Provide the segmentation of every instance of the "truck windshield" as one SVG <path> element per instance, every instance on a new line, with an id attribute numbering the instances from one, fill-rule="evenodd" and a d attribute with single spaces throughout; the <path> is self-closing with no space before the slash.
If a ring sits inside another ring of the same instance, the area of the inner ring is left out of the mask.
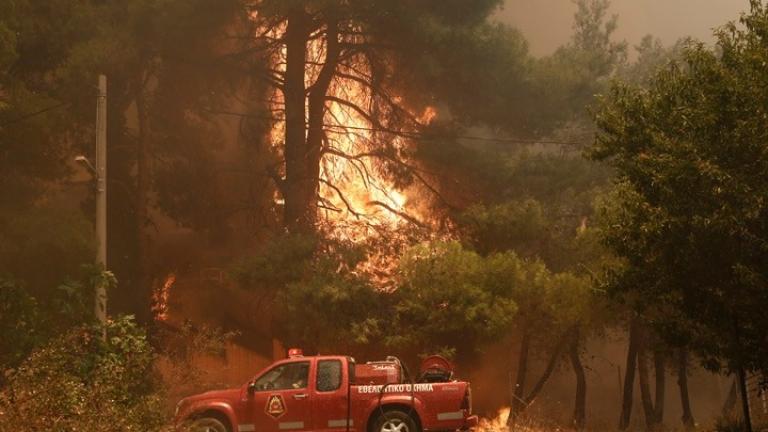
<path id="1" fill-rule="evenodd" d="M 302 389 L 307 387 L 309 371 L 309 361 L 286 363 L 276 366 L 265 373 L 255 381 L 255 387 L 257 391 L 266 390 L 277 390 Z"/>

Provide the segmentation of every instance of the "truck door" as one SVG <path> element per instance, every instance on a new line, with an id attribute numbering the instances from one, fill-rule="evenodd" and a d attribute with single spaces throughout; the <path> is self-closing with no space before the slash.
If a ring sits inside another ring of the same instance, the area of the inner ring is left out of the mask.
<path id="1" fill-rule="evenodd" d="M 313 430 L 325 430 L 341 432 L 347 430 L 348 394 L 348 374 L 344 373 L 344 364 L 341 359 L 324 359 L 317 362 L 315 379 L 316 389 L 313 402 L 314 422 Z M 351 432 L 355 425 L 351 422 L 349 426 Z"/>
<path id="2" fill-rule="evenodd" d="M 239 432 L 255 431 L 264 432 L 298 432 L 311 430 L 313 409 L 310 383 L 311 362 L 307 360 L 300 361 L 288 362 L 277 365 L 258 378 L 254 383 L 255 391 L 251 397 L 249 410 L 251 419 L 250 424 L 240 424 Z"/>

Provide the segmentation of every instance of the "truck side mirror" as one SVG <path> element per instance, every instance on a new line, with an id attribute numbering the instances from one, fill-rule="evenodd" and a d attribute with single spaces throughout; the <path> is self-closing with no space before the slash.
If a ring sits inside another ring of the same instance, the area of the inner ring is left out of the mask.
<path id="1" fill-rule="evenodd" d="M 253 396 L 253 395 L 256 391 L 256 385 L 255 380 L 248 382 L 247 392 L 249 396 Z"/>

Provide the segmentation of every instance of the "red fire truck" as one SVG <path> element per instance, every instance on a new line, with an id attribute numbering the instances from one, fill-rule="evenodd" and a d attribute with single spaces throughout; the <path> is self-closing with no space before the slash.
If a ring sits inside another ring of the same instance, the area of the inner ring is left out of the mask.
<path id="1" fill-rule="evenodd" d="M 257 374 L 253 379 L 239 388 L 204 393 L 182 399 L 176 407 L 176 425 L 188 425 L 194 432 L 292 432 L 315 431 L 342 432 L 406 432 L 467 430 L 477 425 L 477 416 L 472 415 L 470 383 L 453 379 L 453 368 L 449 362 L 437 355 L 423 360 L 417 380 L 410 380 L 405 366 L 394 356 L 382 361 L 357 364 L 353 358 L 346 356 L 303 356 L 300 350 L 291 349 L 287 359 L 277 361 Z"/>

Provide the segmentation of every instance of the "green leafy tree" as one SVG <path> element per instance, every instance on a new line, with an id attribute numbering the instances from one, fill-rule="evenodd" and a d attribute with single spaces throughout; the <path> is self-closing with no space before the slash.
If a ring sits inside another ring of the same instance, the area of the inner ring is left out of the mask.
<path id="1" fill-rule="evenodd" d="M 637 57 L 636 61 L 630 64 L 625 64 L 623 68 L 619 71 L 619 77 L 623 80 L 642 85 L 647 85 L 660 69 L 664 68 L 671 62 L 678 59 L 687 43 L 686 39 L 679 40 L 671 46 L 665 47 L 660 40 L 655 38 L 651 35 L 646 35 L 637 46 L 634 47 Z"/>
<path id="2" fill-rule="evenodd" d="M 700 355 L 707 367 L 765 371 L 766 298 L 765 279 L 765 198 L 766 194 L 764 104 L 766 45 L 762 36 L 768 24 L 768 12 L 760 2 L 752 1 L 751 12 L 741 17 L 742 28 L 732 22 L 718 31 L 716 51 L 694 42 L 684 50 L 680 60 L 658 72 L 647 89 L 617 83 L 605 98 L 596 118 L 600 132 L 591 153 L 594 158 L 608 161 L 617 170 L 621 184 L 605 241 L 627 263 L 611 282 L 612 291 L 629 296 L 631 304 L 640 311 L 653 310 L 654 324 L 671 343 L 687 343 Z"/>
<path id="3" fill-rule="evenodd" d="M 489 273 L 486 261 L 476 253 L 465 249 L 457 242 L 420 244 L 412 248 L 400 260 L 398 276 L 397 302 L 394 309 L 393 334 L 388 337 L 388 344 L 400 348 L 406 347 L 420 355 L 439 351 L 463 363 L 471 360 L 481 346 L 503 333 L 514 317 L 518 307 L 509 294 L 509 285 L 503 276 Z"/>
<path id="4" fill-rule="evenodd" d="M 331 239 L 319 239 L 313 236 L 289 235 L 274 239 L 258 254 L 242 258 L 231 267 L 230 276 L 242 288 L 250 292 L 259 306 L 258 313 L 266 316 L 265 321 L 270 328 L 264 334 L 269 337 L 274 337 L 291 346 L 301 346 L 308 352 L 327 352 L 332 350 L 358 354 L 369 354 L 379 353 L 372 342 L 383 335 L 380 330 L 381 318 L 391 312 L 391 304 L 386 293 L 378 290 L 366 275 L 359 272 L 359 264 L 367 258 L 365 247 Z"/>

